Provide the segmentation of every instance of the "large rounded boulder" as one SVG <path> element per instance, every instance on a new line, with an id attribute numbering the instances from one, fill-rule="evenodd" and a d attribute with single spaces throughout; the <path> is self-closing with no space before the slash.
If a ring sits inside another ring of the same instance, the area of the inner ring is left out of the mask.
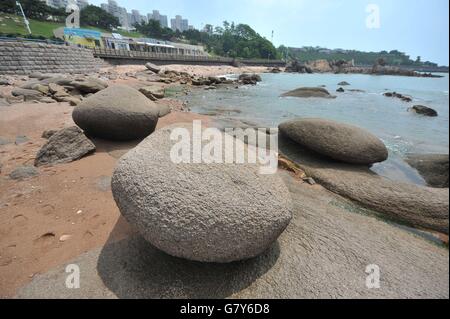
<path id="1" fill-rule="evenodd" d="M 332 95 L 324 88 L 320 87 L 303 87 L 285 93 L 280 96 L 284 97 L 288 97 L 309 98 L 327 98 L 332 99 L 337 97 Z"/>
<path id="2" fill-rule="evenodd" d="M 91 96 L 79 104 L 74 110 L 72 114 L 74 122 L 86 132 L 90 136 L 113 140 L 118 140 L 123 141 L 144 138 L 154 132 L 158 121 L 159 107 L 153 102 L 138 91 L 130 87 L 122 85 L 115 85 L 107 88 Z"/>
<path id="3" fill-rule="evenodd" d="M 120 160 L 112 178 L 112 191 L 116 202 L 122 214 L 140 233 L 150 243 L 170 255 L 196 261 L 226 263 L 255 257 L 270 247 L 284 230 L 291 220 L 291 200 L 287 188 L 277 175 L 260 175 L 258 164 L 211 164 L 177 163 L 171 160 L 171 152 L 177 142 L 170 139 L 173 129 L 183 127 L 190 135 L 190 158 L 193 159 L 193 143 L 201 142 L 199 138 L 193 142 L 191 123 L 167 127 L 157 131 L 128 153 Z M 223 135 L 229 139 L 234 139 L 229 135 Z"/>
<path id="4" fill-rule="evenodd" d="M 369 165 L 375 163 L 385 161 L 388 156 L 388 150 L 381 140 L 369 132 L 358 127 L 329 120 L 314 118 L 304 118 L 291 120 L 283 123 L 279 126 L 280 132 L 294 141 L 311 150 L 335 160 L 353 164 Z"/>

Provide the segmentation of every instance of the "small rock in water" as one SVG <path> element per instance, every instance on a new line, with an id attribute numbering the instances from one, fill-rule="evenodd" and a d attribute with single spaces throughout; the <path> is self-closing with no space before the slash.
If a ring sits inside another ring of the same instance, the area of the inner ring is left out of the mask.
<path id="1" fill-rule="evenodd" d="M 437 111 L 436 111 L 433 109 L 426 106 L 420 105 L 416 105 L 409 109 L 408 109 L 409 111 L 414 112 L 421 115 L 432 117 L 437 117 L 438 115 Z"/>
<path id="2" fill-rule="evenodd" d="M 285 97 L 289 97 L 310 98 L 315 97 L 320 98 L 336 98 L 336 96 L 332 96 L 326 89 L 319 87 L 303 87 L 285 93 L 280 96 Z"/>

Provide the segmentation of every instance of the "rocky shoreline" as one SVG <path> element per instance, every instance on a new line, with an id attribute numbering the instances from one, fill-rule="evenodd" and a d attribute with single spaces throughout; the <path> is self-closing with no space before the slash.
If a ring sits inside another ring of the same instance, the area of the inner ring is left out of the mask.
<path id="1" fill-rule="evenodd" d="M 33 74 L 28 77 L 7 77 L 0 91 L 0 155 L 0 192 L 0 233 L 5 234 L 0 243 L 1 297 L 14 296 L 29 298 L 44 297 L 145 297 L 154 298 L 205 297 L 211 288 L 220 297 L 252 297 L 285 298 L 308 297 L 448 297 L 448 248 L 424 238 L 431 233 L 448 243 L 448 175 L 445 183 L 435 167 L 448 167 L 448 158 L 438 158 L 439 165 L 423 164 L 424 158 L 411 157 L 411 161 L 421 173 L 429 175 L 429 183 L 442 188 L 421 187 L 392 182 L 369 172 L 368 166 L 387 159 L 387 149 L 379 139 L 363 129 L 321 119 L 300 119 L 281 124 L 279 173 L 265 177 L 257 174 L 253 165 L 175 165 L 167 157 L 173 142 L 169 137 L 174 128 L 184 127 L 181 123 L 201 119 L 206 127 L 221 127 L 214 118 L 191 113 L 188 106 L 177 98 L 192 90 L 237 89 L 244 85 L 255 85 L 262 80 L 258 73 L 282 71 L 269 68 L 197 68 L 190 66 L 158 66 L 147 63 L 146 67 L 117 67 L 105 69 L 96 74 L 75 75 Z M 91 280 L 88 287 L 71 295 L 68 291 L 41 289 L 63 275 L 59 266 L 74 259 L 87 268 Z M 369 291 L 353 276 L 375 261 L 384 266 L 389 290 Z M 289 94 L 295 97 L 332 97 L 324 88 L 308 88 Z M 344 291 L 338 282 L 325 280 L 346 267 L 350 269 L 345 274 L 351 288 Z M 414 257 L 412 271 L 417 281 L 398 281 L 398 275 L 411 268 L 410 252 Z M 141 257 L 160 267 L 149 267 L 137 281 L 131 268 L 147 269 L 148 265 Z M 125 270 L 117 282 L 111 281 L 111 275 L 123 266 Z M 224 276 L 230 278 L 229 287 L 216 287 Z M 418 237 L 401 227 L 410 227 L 426 235 Z M 333 264 L 325 277 L 319 274 L 331 260 Z M 360 214 L 363 208 L 372 210 L 377 218 Z M 224 76 L 229 73 L 242 74 L 235 80 Z M 132 268 L 124 266 L 131 261 L 135 262 Z"/>
<path id="2" fill-rule="evenodd" d="M 357 74 L 380 75 L 389 75 L 400 76 L 417 77 L 436 78 L 440 78 L 443 76 L 430 73 L 418 72 L 400 67 L 387 65 L 382 61 L 377 61 L 372 67 L 366 66 L 355 66 L 352 62 L 341 60 L 337 61 L 317 60 L 304 63 L 295 60 L 287 64 L 286 68 L 286 72 L 295 73 L 323 73 L 346 74 Z"/>

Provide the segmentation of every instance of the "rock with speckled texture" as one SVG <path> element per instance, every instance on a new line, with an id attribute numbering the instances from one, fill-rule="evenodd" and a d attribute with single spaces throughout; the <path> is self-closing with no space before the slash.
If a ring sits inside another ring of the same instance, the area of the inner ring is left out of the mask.
<path id="1" fill-rule="evenodd" d="M 291 220 L 291 200 L 287 188 L 277 175 L 261 175 L 257 164 L 193 164 L 187 163 L 175 164 L 170 157 L 171 150 L 176 141 L 171 141 L 170 136 L 173 129 L 181 126 L 177 124 L 157 131 L 124 156 L 119 162 L 112 179 L 112 192 L 122 214 L 150 243 L 170 255 L 196 261 L 226 263 L 255 257 L 262 253 L 279 237 Z M 192 124 L 183 124 L 184 128 L 190 130 L 192 143 Z M 226 139 L 234 139 L 227 134 Z"/>
<path id="2" fill-rule="evenodd" d="M 301 145 L 320 154 L 334 159 L 340 161 L 353 164 L 368 165 L 379 162 L 385 161 L 388 157 L 388 151 L 385 145 L 380 139 L 364 129 L 355 126 L 324 119 L 314 118 L 299 118 L 284 122 L 279 126 L 280 132 Z"/>
<path id="3" fill-rule="evenodd" d="M 119 140 L 123 141 L 144 138 L 151 134 L 155 129 L 159 115 L 159 107 L 141 93 L 133 88 L 123 85 L 114 85 L 97 93 L 82 101 L 74 110 L 72 114 L 74 122 L 84 130 L 90 136 L 102 138 L 110 140 Z"/>

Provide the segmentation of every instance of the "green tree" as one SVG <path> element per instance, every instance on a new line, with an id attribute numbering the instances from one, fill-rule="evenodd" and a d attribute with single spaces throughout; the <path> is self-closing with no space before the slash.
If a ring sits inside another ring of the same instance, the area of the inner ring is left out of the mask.
<path id="1" fill-rule="evenodd" d="M 91 26 L 111 30 L 118 27 L 120 23 L 119 19 L 99 7 L 93 5 L 89 5 L 80 11 L 80 24 L 86 26 Z"/>

